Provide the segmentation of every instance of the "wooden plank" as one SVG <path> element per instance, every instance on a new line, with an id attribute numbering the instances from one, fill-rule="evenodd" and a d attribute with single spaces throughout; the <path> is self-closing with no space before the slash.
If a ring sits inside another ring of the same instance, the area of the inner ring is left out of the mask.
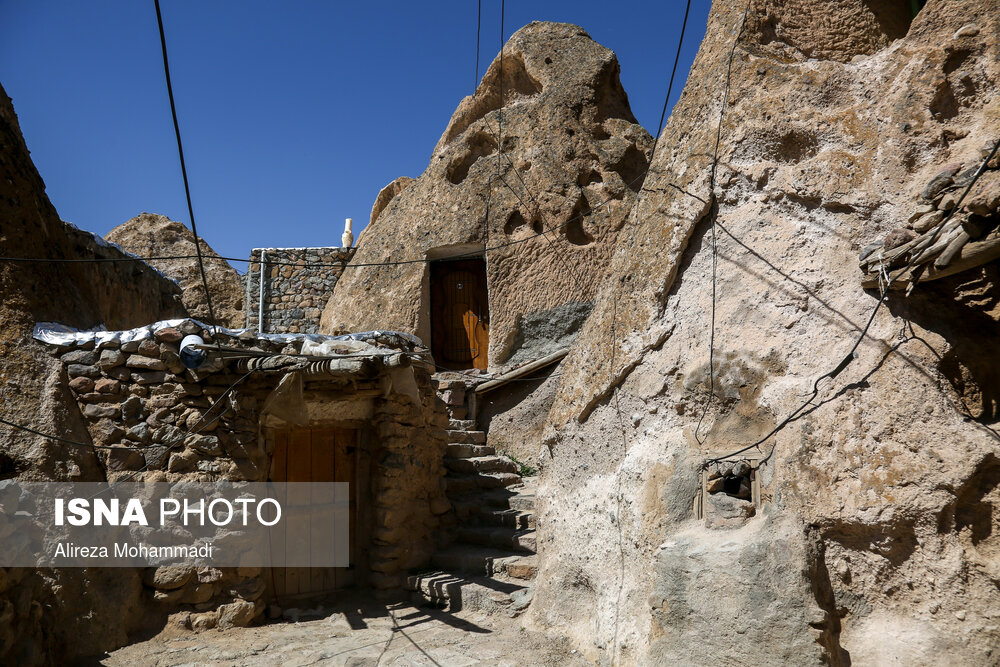
<path id="1" fill-rule="evenodd" d="M 287 482 L 311 482 L 310 476 L 311 456 L 311 434 L 309 429 L 301 428 L 293 428 L 291 432 L 291 436 L 288 448 Z"/>
<path id="2" fill-rule="evenodd" d="M 455 369 L 474 368 L 486 369 L 488 365 L 489 332 L 488 321 L 488 310 L 489 306 L 485 262 L 481 259 L 433 262 L 430 269 L 431 348 L 435 359 L 441 364 Z"/>
<path id="3" fill-rule="evenodd" d="M 344 435 L 345 429 L 335 429 L 333 432 L 333 439 L 335 459 L 336 482 L 349 482 L 349 465 L 346 456 L 347 441 Z M 344 578 L 344 568 L 337 567 L 332 574 L 332 584 L 335 589 L 339 589 L 343 588 Z M 334 527 L 335 532 L 341 535 L 345 528 L 338 523 Z"/>
<path id="4" fill-rule="evenodd" d="M 272 455 L 270 477 L 271 481 L 278 482 L 287 482 L 288 430 L 272 430 L 274 447 Z"/>
<path id="5" fill-rule="evenodd" d="M 309 429 L 295 427 L 291 432 L 288 450 L 288 481 L 292 483 L 309 482 L 311 461 L 311 434 Z M 308 517 L 290 517 L 287 522 L 289 536 L 286 540 L 286 548 L 292 554 L 309 553 L 309 530 Z M 308 593 L 310 577 L 309 568 L 287 568 L 286 576 L 288 594 Z M 307 494 L 294 494 L 288 505 L 302 505 L 311 501 Z"/>
<path id="6" fill-rule="evenodd" d="M 1000 258 L 1000 232 L 994 231 L 981 240 L 968 242 L 960 250 L 955 258 L 951 260 L 948 266 L 940 269 L 929 265 L 920 277 L 919 282 L 926 282 L 950 276 L 982 265 Z M 906 276 L 889 274 L 892 280 L 890 289 L 900 289 L 905 287 L 910 283 Z M 879 279 L 876 274 L 862 280 L 862 286 L 867 289 L 879 287 Z"/>
<path id="7" fill-rule="evenodd" d="M 288 434 L 286 430 L 274 430 L 270 432 L 273 446 L 269 480 L 280 484 L 286 481 L 287 469 Z M 280 522 L 275 526 L 271 528 L 269 534 L 269 541 L 273 557 L 283 562 L 286 551 L 286 535 L 284 522 Z M 271 567 L 271 582 L 274 595 L 279 598 L 287 594 L 287 590 L 284 567 Z M 276 500 L 284 506 L 286 499 L 283 494 L 276 494 Z"/>
<path id="8" fill-rule="evenodd" d="M 311 473 L 313 482 L 334 482 L 334 435 L 331 429 L 311 429 L 312 456 Z M 310 591 L 315 592 L 331 590 L 327 567 L 313 567 L 310 571 Z M 321 552 L 332 548 L 332 543 L 318 543 L 310 545 L 313 550 L 312 556 L 313 562 L 320 562 L 325 555 Z M 326 516 L 313 517 L 314 522 L 327 521 Z M 314 535 L 321 534 L 322 527 L 315 526 Z M 318 501 L 325 501 L 327 498 L 314 498 Z"/>
<path id="9" fill-rule="evenodd" d="M 335 433 L 332 429 L 312 429 L 312 482 L 335 482 L 334 465 Z"/>
<path id="10" fill-rule="evenodd" d="M 569 348 L 565 348 L 561 350 L 526 364 L 501 375 L 492 380 L 482 383 L 475 388 L 476 394 L 482 394 L 502 386 L 512 380 L 522 377 L 531 372 L 545 367 L 560 360 L 568 354 Z"/>
<path id="11" fill-rule="evenodd" d="M 347 482 L 350 486 L 349 532 L 351 564 L 357 563 L 357 469 L 359 457 L 359 430 L 342 428 L 306 429 L 294 428 L 271 431 L 266 437 L 272 441 L 272 456 L 269 479 L 275 482 Z M 319 567 L 294 568 L 273 567 L 270 574 L 272 593 L 279 599 L 301 597 L 342 589 L 355 583 L 354 569 Z M 290 554 L 310 553 L 310 563 L 326 554 L 313 554 L 310 549 L 329 549 L 330 545 L 312 544 L 310 526 L 290 517 L 289 521 L 281 523 L 288 528 L 271 533 L 270 540 L 272 551 Z M 283 499 L 286 506 L 299 505 L 313 501 L 312 497 L 292 495 Z M 319 515 L 314 521 L 328 520 Z"/>

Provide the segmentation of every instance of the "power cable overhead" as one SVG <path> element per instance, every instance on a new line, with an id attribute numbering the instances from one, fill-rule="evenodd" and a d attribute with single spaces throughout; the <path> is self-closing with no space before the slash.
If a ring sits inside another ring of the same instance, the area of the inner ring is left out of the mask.
<path id="1" fill-rule="evenodd" d="M 473 90 L 474 95 L 479 85 L 479 69 L 480 47 L 481 14 L 481 0 L 478 0 L 477 5 L 477 18 L 476 41 L 475 68 L 475 76 Z"/>
<path id="2" fill-rule="evenodd" d="M 160 40 L 165 78 L 170 105 L 185 193 L 201 280 L 212 325 L 218 327 L 218 321 L 215 317 L 201 250 L 201 242 L 198 233 L 192 203 L 189 183 L 184 156 L 181 136 L 170 74 L 167 46 L 161 12 L 159 0 L 154 1 Z"/>
<path id="3" fill-rule="evenodd" d="M 624 531 L 622 513 L 622 475 L 618 473 L 615 477 L 615 496 L 616 508 L 613 519 L 618 531 L 617 545 L 619 560 L 619 572 L 613 624 L 614 630 L 611 645 L 611 663 L 616 665 L 619 648 L 620 608 L 624 585 L 625 562 L 624 543 Z M 659 123 L 648 163 L 641 174 L 642 182 L 634 200 L 625 215 L 626 225 L 634 210 L 638 218 L 639 203 L 645 190 L 645 181 L 652 167 L 658 143 L 663 132 L 663 126 L 682 49 L 691 2 L 687 0 L 684 16 Z M 614 383 L 612 394 L 617 420 L 622 439 L 622 449 L 621 466 L 626 461 L 629 449 L 629 439 L 620 404 L 618 383 Z M 610 331 L 612 340 L 610 365 L 613 376 L 616 361 L 617 341 L 617 299 L 613 299 Z M 619 285 L 624 286 L 625 275 L 621 275 Z"/>
<path id="4" fill-rule="evenodd" d="M 819 392 L 819 383 L 824 379 L 837 377 L 857 356 L 857 351 L 871 327 L 878 312 L 887 299 L 891 281 L 887 281 L 882 287 L 878 301 L 863 328 L 845 357 L 832 369 L 816 378 L 809 398 L 795 409 L 767 434 L 752 444 L 724 455 L 707 460 L 703 466 L 722 461 L 739 455 L 758 447 L 798 418 L 811 404 Z M 1000 139 L 998 139 L 969 182 L 954 206 L 937 226 L 931 238 L 935 238 L 961 205 L 965 198 L 1000 148 Z M 909 262 L 899 271 L 899 275 L 905 275 L 914 265 L 912 257 Z M 775 453 L 776 444 L 761 462 L 767 461 Z"/>
<path id="5" fill-rule="evenodd" d="M 694 433 L 695 438 L 699 445 L 705 444 L 700 435 L 701 426 L 714 399 L 715 381 L 714 359 L 716 319 L 717 287 L 717 266 L 718 252 L 716 222 L 717 214 L 717 204 L 715 194 L 715 188 L 722 129 L 728 102 L 731 83 L 732 68 L 737 47 L 745 29 L 747 16 L 752 0 L 748 0 L 742 15 L 740 27 L 729 55 L 724 93 L 717 126 L 709 183 L 710 207 L 712 246 L 712 278 L 709 353 L 709 393 Z"/>

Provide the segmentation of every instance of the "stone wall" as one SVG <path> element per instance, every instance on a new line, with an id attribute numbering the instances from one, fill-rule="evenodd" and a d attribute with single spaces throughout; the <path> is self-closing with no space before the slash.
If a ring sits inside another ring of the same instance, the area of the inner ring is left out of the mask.
<path id="1" fill-rule="evenodd" d="M 94 444 L 119 448 L 95 452 L 108 482 L 132 478 L 144 482 L 211 481 L 266 481 L 271 451 L 266 429 L 291 426 L 264 403 L 283 377 L 303 363 L 300 353 L 305 336 L 288 335 L 259 337 L 252 333 L 217 333 L 215 338 L 194 319 L 151 325 L 137 338 L 111 336 L 109 340 L 82 333 L 74 343 L 50 348 L 62 366 L 64 383 L 78 404 L 80 415 Z M 360 430 L 358 489 L 365 498 L 358 499 L 358 584 L 380 590 L 398 589 L 409 571 L 429 564 L 443 515 L 452 510 L 444 494 L 444 456 L 448 418 L 432 387 L 429 366 L 410 356 L 414 345 L 382 336 L 373 342 L 385 355 L 333 360 L 334 367 L 321 376 L 304 372 L 302 398 L 309 416 L 308 427 L 348 424 Z M 142 570 L 127 602 L 156 629 L 167 620 L 180 628 L 196 631 L 246 625 L 275 610 L 262 568 L 219 568 L 167 567 Z M 247 372 L 247 361 L 210 361 L 206 370 L 189 370 L 180 361 L 178 344 L 185 334 L 200 334 L 207 342 L 272 354 L 226 396 L 227 389 Z M 125 636 L 109 642 L 120 646 Z"/>
<path id="2" fill-rule="evenodd" d="M 318 333 L 321 314 L 346 264 L 354 255 L 355 248 L 331 247 L 312 248 L 280 248 L 254 249 L 251 254 L 249 268 L 243 278 L 245 293 L 245 327 L 269 333 Z M 264 310 L 264 327 L 258 326 L 260 301 L 260 262 L 261 252 L 265 253 Z M 307 266 L 285 266 L 286 263 Z"/>

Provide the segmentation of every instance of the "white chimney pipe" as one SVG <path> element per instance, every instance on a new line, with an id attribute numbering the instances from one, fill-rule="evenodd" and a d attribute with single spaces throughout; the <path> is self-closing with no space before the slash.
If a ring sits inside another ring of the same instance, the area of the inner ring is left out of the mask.
<path id="1" fill-rule="evenodd" d="M 353 246 L 354 238 L 352 231 L 352 218 L 346 218 L 345 223 L 345 230 L 342 236 L 342 247 L 349 248 Z"/>

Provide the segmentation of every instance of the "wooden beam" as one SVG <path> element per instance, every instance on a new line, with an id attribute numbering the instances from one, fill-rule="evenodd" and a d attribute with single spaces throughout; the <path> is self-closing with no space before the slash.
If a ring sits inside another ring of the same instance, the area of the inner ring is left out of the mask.
<path id="1" fill-rule="evenodd" d="M 569 348 L 565 348 L 561 350 L 517 368 L 479 385 L 475 389 L 475 393 L 480 394 L 485 393 L 504 385 L 510 381 L 524 376 L 531 372 L 548 366 L 560 360 L 568 354 Z"/>
<path id="2" fill-rule="evenodd" d="M 947 266 L 938 268 L 932 263 L 927 263 L 919 266 L 924 269 L 917 282 L 925 282 L 935 280 L 956 274 L 985 264 L 1000 258 L 1000 230 L 996 230 L 980 241 L 971 241 L 964 244 L 956 255 L 951 259 Z M 890 289 L 904 289 L 910 284 L 909 275 L 894 275 L 890 272 L 891 280 Z M 862 286 L 867 289 L 879 287 L 879 274 L 873 274 L 862 281 Z"/>

